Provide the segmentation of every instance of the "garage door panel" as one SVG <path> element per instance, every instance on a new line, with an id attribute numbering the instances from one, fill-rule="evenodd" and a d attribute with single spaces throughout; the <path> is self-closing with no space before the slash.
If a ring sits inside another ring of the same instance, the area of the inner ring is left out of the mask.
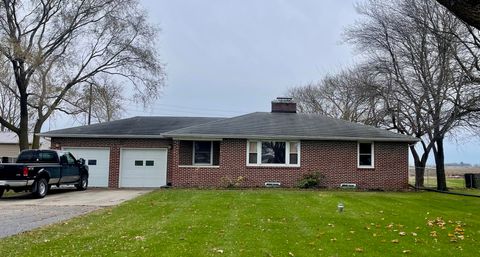
<path id="1" fill-rule="evenodd" d="M 120 172 L 120 187 L 158 187 L 166 185 L 167 157 L 167 149 L 122 149 L 121 153 Z"/>
<path id="2" fill-rule="evenodd" d="M 66 147 L 62 149 L 70 152 L 75 156 L 76 159 L 82 158 L 86 160 L 85 161 L 89 168 L 89 187 L 108 187 L 109 169 L 109 157 L 110 149 L 86 148 L 74 148 Z"/>

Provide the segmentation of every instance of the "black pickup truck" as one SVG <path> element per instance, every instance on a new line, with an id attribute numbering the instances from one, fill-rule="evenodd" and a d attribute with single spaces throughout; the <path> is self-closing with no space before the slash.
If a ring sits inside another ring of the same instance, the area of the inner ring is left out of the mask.
<path id="1" fill-rule="evenodd" d="M 12 190 L 16 192 L 27 191 L 31 191 L 34 196 L 38 198 L 43 198 L 51 187 L 53 185 L 59 186 L 62 185 L 75 185 L 78 190 L 86 190 L 88 185 L 88 167 L 83 159 L 76 160 L 71 153 L 62 151 L 50 150 L 24 150 L 19 155 L 16 163 L 8 164 L 0 163 L 0 198 L 6 190 Z"/>

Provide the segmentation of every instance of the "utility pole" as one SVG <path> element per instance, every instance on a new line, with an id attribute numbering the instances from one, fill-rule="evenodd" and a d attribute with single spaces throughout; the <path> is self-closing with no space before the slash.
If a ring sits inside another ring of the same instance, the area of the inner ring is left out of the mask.
<path id="1" fill-rule="evenodd" d="M 93 96 L 92 95 L 92 91 L 93 83 L 90 83 L 89 88 L 89 101 L 88 118 L 88 125 L 92 124 L 91 123 L 91 118 L 92 104 L 92 100 Z"/>

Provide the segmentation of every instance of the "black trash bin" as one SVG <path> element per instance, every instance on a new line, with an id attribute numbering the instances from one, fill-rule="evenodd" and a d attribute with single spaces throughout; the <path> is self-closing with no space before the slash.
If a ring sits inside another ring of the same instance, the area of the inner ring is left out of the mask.
<path id="1" fill-rule="evenodd" d="M 480 174 L 473 174 L 473 188 L 475 188 L 480 189 Z"/>
<path id="2" fill-rule="evenodd" d="M 471 173 L 467 173 L 463 175 L 465 176 L 465 182 L 466 188 L 476 188 L 474 177 L 475 174 Z"/>

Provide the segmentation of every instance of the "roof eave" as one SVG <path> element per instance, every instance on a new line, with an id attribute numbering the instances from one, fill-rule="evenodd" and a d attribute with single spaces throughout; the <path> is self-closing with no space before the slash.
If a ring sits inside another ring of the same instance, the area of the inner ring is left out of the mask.
<path id="1" fill-rule="evenodd" d="M 264 140 L 265 139 L 297 140 L 320 140 L 335 141 L 333 140 L 342 141 L 365 141 L 388 142 L 400 142 L 415 143 L 420 140 L 417 138 L 390 138 L 368 137 L 342 137 L 320 136 L 303 136 L 281 135 L 241 135 L 227 134 L 223 135 L 219 134 L 172 134 L 166 133 L 159 135 L 125 135 L 87 134 L 57 134 L 42 133 L 37 134 L 42 137 L 59 138 L 129 138 L 152 139 L 159 138 L 157 139 L 171 138 L 181 140 L 189 140 L 196 139 L 200 140 L 205 139 L 213 140 L 230 139 L 236 139 L 240 138 Z"/>
<path id="2" fill-rule="evenodd" d="M 146 139 L 157 138 L 161 139 L 166 137 L 162 135 L 124 135 L 120 134 L 118 135 L 111 134 L 113 135 L 105 134 L 57 134 L 43 133 L 39 133 L 41 134 L 36 134 L 42 137 L 59 138 L 131 138 L 136 139 L 134 138 Z"/>
<path id="3" fill-rule="evenodd" d="M 166 133 L 161 135 L 165 137 L 183 140 L 192 139 L 217 139 L 221 138 L 230 139 L 237 139 L 241 138 L 250 139 L 271 139 L 294 140 L 316 140 L 339 141 L 365 141 L 388 142 L 398 142 L 415 143 L 419 141 L 419 139 L 414 137 L 408 138 L 390 138 L 368 137 L 341 137 L 319 136 L 303 136 L 281 135 L 235 135 L 203 134 L 170 134 Z"/>

